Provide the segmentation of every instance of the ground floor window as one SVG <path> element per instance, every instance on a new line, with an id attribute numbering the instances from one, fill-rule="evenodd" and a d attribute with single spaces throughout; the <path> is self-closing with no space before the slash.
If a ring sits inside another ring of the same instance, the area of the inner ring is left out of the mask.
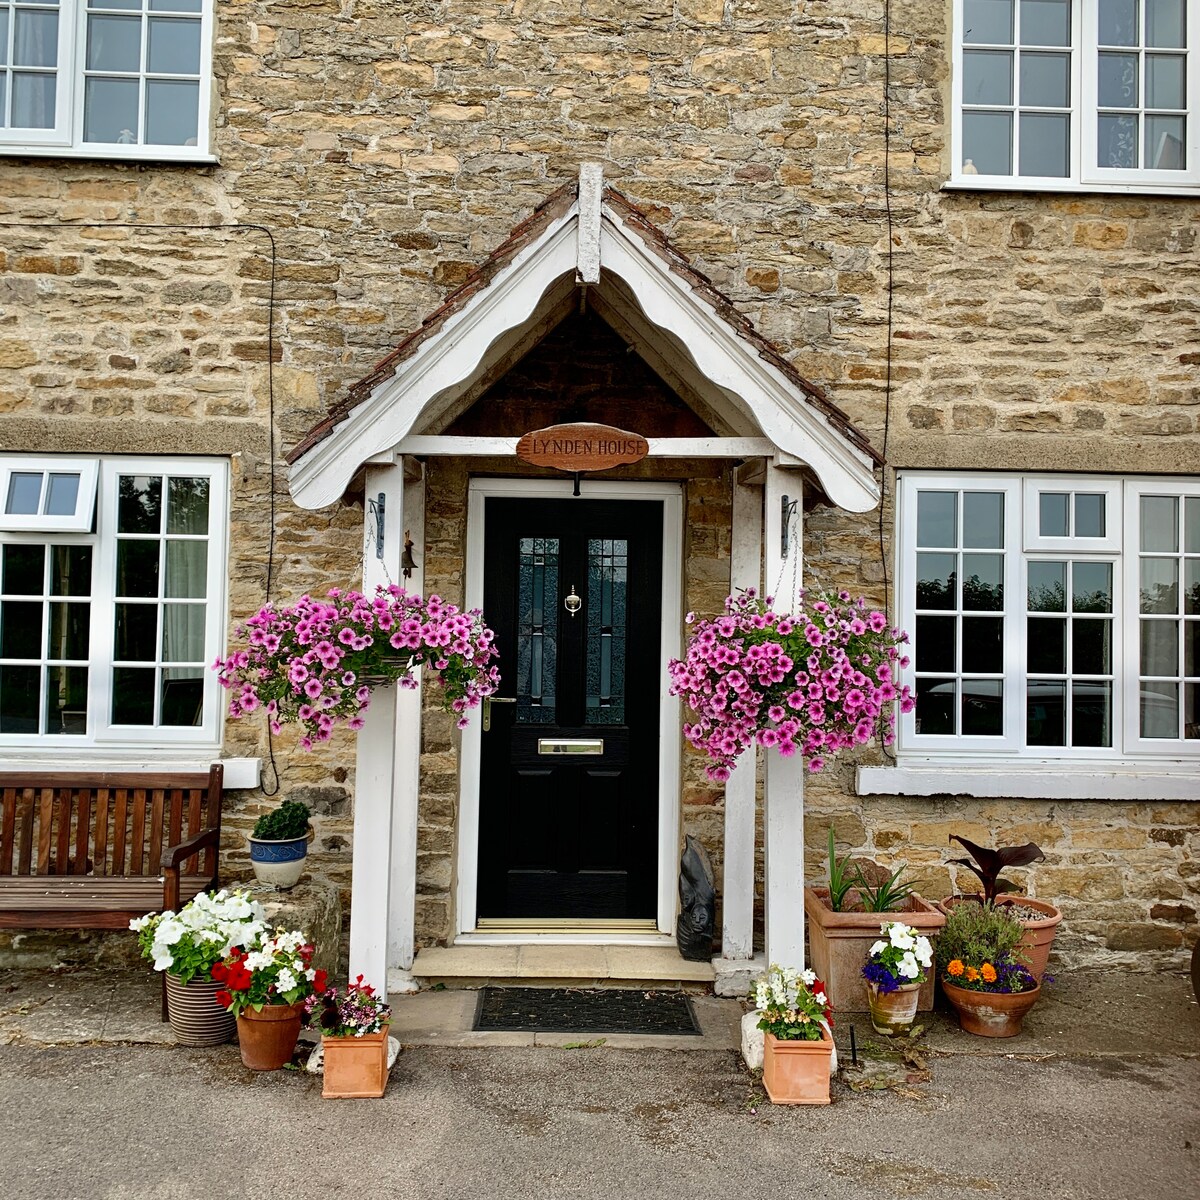
<path id="1" fill-rule="evenodd" d="M 228 472 L 225 460 L 2 457 L 0 468 L 0 745 L 36 747 L 90 742 L 140 747 L 218 742 L 220 697 L 208 664 L 216 657 L 224 638 Z"/>
<path id="2" fill-rule="evenodd" d="M 1083 758 L 1149 757 L 1181 760 L 1200 758 L 1200 482 L 1194 479 L 1024 476 L 1002 474 L 938 475 L 914 472 L 899 475 L 899 571 L 902 625 L 912 634 L 911 680 L 917 707 L 902 721 L 900 752 Z"/>

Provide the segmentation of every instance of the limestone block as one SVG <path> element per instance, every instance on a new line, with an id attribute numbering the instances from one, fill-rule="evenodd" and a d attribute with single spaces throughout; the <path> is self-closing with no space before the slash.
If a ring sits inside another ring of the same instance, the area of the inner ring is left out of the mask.
<path id="1" fill-rule="evenodd" d="M 266 911 L 270 926 L 303 931 L 315 949 L 313 965 L 334 974 L 338 967 L 342 921 L 342 913 L 337 890 L 327 883 L 307 877 L 289 891 L 281 892 L 270 886 L 253 883 L 246 886 L 253 898 L 262 904 Z"/>

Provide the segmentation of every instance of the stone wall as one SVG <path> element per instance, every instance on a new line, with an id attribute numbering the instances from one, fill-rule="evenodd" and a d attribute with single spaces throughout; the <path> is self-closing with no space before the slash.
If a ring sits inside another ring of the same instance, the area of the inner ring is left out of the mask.
<path id="1" fill-rule="evenodd" d="M 0 159 L 0 448 L 231 454 L 234 465 L 231 618 L 253 612 L 265 595 L 272 455 L 276 456 L 273 596 L 345 582 L 357 574 L 361 498 L 312 514 L 290 506 L 278 456 L 534 206 L 589 159 L 617 185 L 887 451 L 891 466 L 1194 472 L 1200 449 L 1197 199 L 941 191 L 948 169 L 949 3 L 891 2 L 889 191 L 885 192 L 883 0 L 650 0 L 636 11 L 612 0 L 252 0 L 221 0 L 215 46 L 215 167 Z M 1147 966 L 1180 961 L 1182 939 L 1195 937 L 1197 822 L 1190 806 L 856 800 L 847 765 L 810 787 L 810 876 L 819 872 L 821 818 L 837 814 L 852 848 L 940 862 L 945 839 L 934 813 L 993 837 L 1043 823 L 1050 862 L 1028 873 L 1037 894 L 1062 898 L 1079 959 L 1117 952 Z M 279 738 L 280 793 L 314 801 L 320 823 L 313 868 L 348 890 L 352 746 L 306 756 Z M 455 763 L 451 731 L 432 720 L 425 736 L 420 936 L 443 930 Z M 816 510 L 807 519 L 808 576 L 884 598 L 878 518 Z M 712 465 L 687 485 L 694 609 L 715 610 L 724 592 L 718 561 L 727 548 L 728 476 Z M 431 470 L 428 571 L 450 595 L 462 579 L 449 551 L 466 467 L 441 463 Z M 690 758 L 684 764 L 687 819 L 717 851 L 721 799 Z M 258 792 L 230 796 L 225 856 L 234 877 L 245 871 L 240 836 L 269 801 Z M 266 753 L 259 726 L 231 724 L 228 753 Z"/>

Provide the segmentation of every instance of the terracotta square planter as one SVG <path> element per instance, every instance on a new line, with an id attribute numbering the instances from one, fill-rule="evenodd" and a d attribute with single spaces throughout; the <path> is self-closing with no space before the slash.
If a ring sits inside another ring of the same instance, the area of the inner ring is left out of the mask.
<path id="1" fill-rule="evenodd" d="M 828 889 L 806 887 L 804 895 L 808 926 L 810 966 L 825 984 L 834 1012 L 867 1012 L 870 1007 L 867 985 L 861 974 L 869 956 L 870 946 L 880 938 L 881 924 L 900 920 L 932 940 L 945 923 L 945 915 L 919 896 L 910 896 L 907 908 L 895 912 L 875 913 L 849 911 L 835 912 L 828 905 Z M 933 1004 L 934 984 L 932 973 L 919 992 L 918 1011 L 930 1011 Z"/>
<path id="2" fill-rule="evenodd" d="M 779 1040 L 769 1033 L 764 1036 L 764 1057 L 763 1084 L 772 1103 L 782 1105 L 826 1105 L 830 1103 L 829 1087 L 832 1040 L 826 1031 L 820 1041 L 803 1041 Z"/>
<path id="3" fill-rule="evenodd" d="M 388 1025 L 379 1032 L 358 1037 L 339 1037 L 323 1036 L 323 1081 L 322 1096 L 326 1098 L 378 1098 L 383 1096 L 388 1080 Z"/>

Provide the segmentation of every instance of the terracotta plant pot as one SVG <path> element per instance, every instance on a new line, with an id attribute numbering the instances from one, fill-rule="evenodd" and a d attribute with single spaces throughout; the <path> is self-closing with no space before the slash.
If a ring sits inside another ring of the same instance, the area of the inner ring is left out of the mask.
<path id="1" fill-rule="evenodd" d="M 889 1036 L 906 1033 L 912 1028 L 916 1015 L 921 983 L 905 984 L 893 991 L 885 993 L 880 991 L 877 984 L 868 982 L 868 990 L 872 1028 L 878 1033 Z"/>
<path id="2" fill-rule="evenodd" d="M 834 1012 L 867 1012 L 870 1007 L 866 983 L 861 972 L 868 959 L 871 945 L 880 939 L 881 924 L 901 921 L 932 940 L 945 923 L 945 914 L 917 895 L 910 896 L 907 909 L 888 913 L 868 913 L 861 911 L 834 912 L 830 906 L 828 889 L 821 887 L 805 887 L 804 901 L 808 922 L 810 965 L 824 984 Z M 934 986 L 932 976 L 920 988 L 917 1011 L 929 1011 L 933 1004 Z M 848 902 L 857 895 L 852 891 L 847 897 Z"/>
<path id="3" fill-rule="evenodd" d="M 1040 985 L 1030 991 L 1018 993 L 1001 993 L 980 991 L 958 987 L 942 977 L 942 989 L 947 999 L 956 1010 L 961 1027 L 964 1031 L 980 1036 L 999 1038 L 1013 1037 L 1020 1033 L 1023 1019 L 1040 997 Z"/>
<path id="4" fill-rule="evenodd" d="M 289 1005 L 266 1005 L 258 1013 L 252 1008 L 245 1008 L 237 1017 L 237 1027 L 240 1055 L 244 1065 L 253 1070 L 263 1071 L 280 1069 L 291 1060 L 299 1035 L 304 1007 L 302 1002 Z"/>
<path id="5" fill-rule="evenodd" d="M 197 976 L 185 984 L 178 977 L 168 973 L 165 977 L 168 1019 L 177 1044 L 196 1047 L 219 1045 L 232 1041 L 235 1029 L 234 1016 L 216 1003 L 215 994 L 223 985 L 208 978 Z"/>
<path id="6" fill-rule="evenodd" d="M 323 1082 L 322 1095 L 326 1098 L 378 1098 L 383 1096 L 388 1081 L 388 1025 L 379 1032 L 358 1037 L 339 1037 L 323 1036 Z"/>
<path id="7" fill-rule="evenodd" d="M 830 1066 L 833 1043 L 828 1033 L 824 1032 L 821 1041 L 778 1040 L 769 1031 L 764 1038 L 763 1084 L 772 1103 L 780 1105 L 826 1105 L 830 1103 L 829 1088 Z"/>
<path id="8" fill-rule="evenodd" d="M 1062 918 L 1061 912 L 1053 904 L 1012 893 L 998 896 L 996 903 L 998 907 L 1007 904 L 1018 904 L 1045 914 L 1045 918 L 1034 920 L 1018 919 L 1026 932 L 1018 946 L 1027 962 L 1031 974 L 1040 982 L 1045 971 L 1056 930 Z M 955 896 L 939 902 L 937 908 L 946 914 L 957 904 L 967 902 L 975 903 L 981 901 L 979 896 Z"/>

